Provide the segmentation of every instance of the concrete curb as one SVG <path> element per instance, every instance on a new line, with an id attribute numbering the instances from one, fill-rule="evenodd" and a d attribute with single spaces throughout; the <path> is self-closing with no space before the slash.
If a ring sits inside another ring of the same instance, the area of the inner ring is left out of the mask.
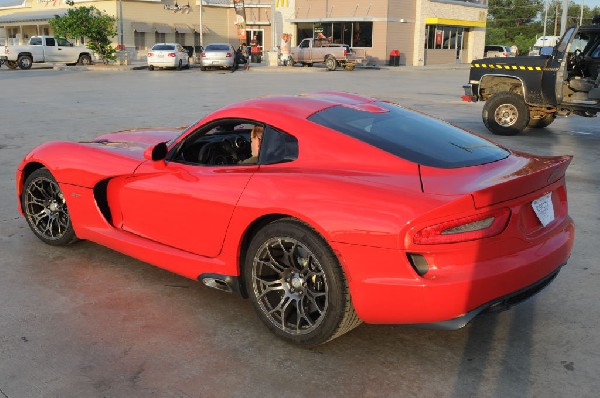
<path id="1" fill-rule="evenodd" d="M 34 69 L 51 69 L 61 71 L 84 71 L 117 72 L 143 70 L 147 70 L 147 64 L 136 63 L 128 65 L 117 65 L 111 64 L 107 65 L 101 64 L 97 64 L 82 66 L 69 66 L 62 64 L 57 64 L 53 66 L 41 64 Z M 434 71 L 459 70 L 468 70 L 471 64 L 447 64 L 445 65 L 407 66 L 357 66 L 355 71 L 370 70 L 374 70 L 394 72 L 411 72 Z M 250 72 L 269 73 L 306 73 L 329 72 L 323 65 L 316 65 L 313 67 L 299 66 L 271 66 L 264 64 L 252 64 L 249 70 Z M 191 64 L 190 69 L 195 69 L 200 70 L 200 66 L 196 64 Z M 242 65 L 236 72 L 245 72 Z M 342 67 L 337 70 L 345 72 Z"/>

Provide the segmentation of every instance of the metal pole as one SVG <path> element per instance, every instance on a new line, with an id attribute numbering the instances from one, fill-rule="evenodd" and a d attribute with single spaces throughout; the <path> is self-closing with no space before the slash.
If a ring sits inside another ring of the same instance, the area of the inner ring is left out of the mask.
<path id="1" fill-rule="evenodd" d="M 548 0 L 545 0 L 544 4 L 544 8 L 545 12 L 544 21 L 543 35 L 545 38 L 547 31 L 546 32 L 547 27 L 547 23 L 548 5 Z"/>
<path id="2" fill-rule="evenodd" d="M 582 0 L 581 5 L 581 10 L 579 23 L 580 27 L 582 24 L 584 9 L 584 1 Z"/>
<path id="3" fill-rule="evenodd" d="M 119 25 L 120 29 L 119 35 L 120 39 L 119 42 L 120 46 L 119 47 L 121 51 L 124 51 L 124 47 L 123 20 L 122 1 L 123 0 L 119 0 L 119 20 L 120 24 Z"/>
<path id="4" fill-rule="evenodd" d="M 200 27 L 199 25 L 200 33 L 199 31 L 200 46 L 203 47 L 203 28 L 202 9 L 202 0 L 200 0 L 198 1 L 199 5 L 199 21 Z"/>

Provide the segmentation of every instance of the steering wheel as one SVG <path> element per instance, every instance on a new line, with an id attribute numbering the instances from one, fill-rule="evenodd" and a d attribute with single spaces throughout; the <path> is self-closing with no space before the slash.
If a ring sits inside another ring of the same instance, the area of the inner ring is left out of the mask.
<path id="1" fill-rule="evenodd" d="M 569 64 L 571 65 L 572 69 L 576 75 L 579 75 L 583 76 L 584 66 L 584 58 L 583 53 L 580 49 L 576 49 L 569 58 Z"/>

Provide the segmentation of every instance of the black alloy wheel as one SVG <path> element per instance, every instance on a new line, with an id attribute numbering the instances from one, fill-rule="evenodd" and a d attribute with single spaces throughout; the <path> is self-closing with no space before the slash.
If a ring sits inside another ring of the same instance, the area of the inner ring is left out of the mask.
<path id="1" fill-rule="evenodd" d="M 348 287 L 339 262 L 328 245 L 316 231 L 295 220 L 286 219 L 273 222 L 258 232 L 250 244 L 245 262 L 244 275 L 247 290 L 262 321 L 277 335 L 287 341 L 304 346 L 312 346 L 326 342 L 351 330 L 361 323 L 352 304 Z"/>
<path id="2" fill-rule="evenodd" d="M 44 242 L 51 245 L 67 245 L 77 240 L 71 221 L 64 196 L 58 184 L 50 172 L 46 168 L 35 170 L 26 180 L 21 199 L 22 206 L 27 222 L 29 226 L 36 236 Z"/>

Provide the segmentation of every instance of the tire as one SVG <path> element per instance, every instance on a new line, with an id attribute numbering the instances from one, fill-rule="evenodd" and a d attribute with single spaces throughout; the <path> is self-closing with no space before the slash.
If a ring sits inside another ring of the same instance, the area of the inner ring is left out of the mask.
<path id="1" fill-rule="evenodd" d="M 179 60 L 178 64 L 176 68 L 179 72 L 180 71 L 182 70 L 182 66 L 183 64 L 182 60 Z"/>
<path id="2" fill-rule="evenodd" d="M 202 66 L 200 67 L 201 71 L 206 71 L 206 67 L 204 66 Z"/>
<path id="3" fill-rule="evenodd" d="M 535 119 L 530 117 L 528 127 L 535 128 L 543 128 L 549 126 L 555 119 L 555 115 L 553 114 L 548 114 L 543 117 L 544 118 Z"/>
<path id="4" fill-rule="evenodd" d="M 492 95 L 486 102 L 483 108 L 482 115 L 483 121 L 486 127 L 494 134 L 507 136 L 519 134 L 529 125 L 529 109 L 522 96 L 514 93 L 503 92 Z"/>
<path id="5" fill-rule="evenodd" d="M 92 62 L 91 58 L 89 55 L 83 54 L 81 56 L 80 54 L 78 61 L 77 60 L 77 65 L 90 65 Z"/>
<path id="6" fill-rule="evenodd" d="M 288 61 L 288 65 L 286 66 L 294 66 L 296 62 L 295 61 L 293 58 L 293 57 L 290 56 Z"/>
<path id="7" fill-rule="evenodd" d="M 45 243 L 50 245 L 61 246 L 70 244 L 78 240 L 75 234 L 64 197 L 56 181 L 48 169 L 42 168 L 35 171 L 26 179 L 21 197 L 21 204 L 27 223 L 36 236 Z"/>
<path id="8" fill-rule="evenodd" d="M 328 71 L 335 71 L 337 68 L 337 63 L 336 59 L 332 56 L 328 56 L 325 60 L 325 65 Z"/>
<path id="9" fill-rule="evenodd" d="M 243 268 L 245 286 L 259 317 L 272 332 L 286 341 L 303 346 L 313 346 L 327 342 L 353 329 L 361 323 L 353 307 L 347 283 L 338 260 L 330 247 L 318 233 L 304 224 L 292 219 L 281 219 L 268 224 L 255 235 L 249 246 Z"/>
<path id="10" fill-rule="evenodd" d="M 9 69 L 13 69 L 13 70 L 17 68 L 18 66 L 17 62 L 15 61 L 7 61 L 6 64 Z"/>
<path id="11" fill-rule="evenodd" d="M 153 65 L 149 65 L 148 68 L 149 71 L 154 71 L 155 67 Z"/>
<path id="12" fill-rule="evenodd" d="M 27 55 L 22 55 L 18 57 L 17 62 L 19 68 L 23 70 L 27 70 L 31 68 L 33 62 L 31 56 Z"/>

